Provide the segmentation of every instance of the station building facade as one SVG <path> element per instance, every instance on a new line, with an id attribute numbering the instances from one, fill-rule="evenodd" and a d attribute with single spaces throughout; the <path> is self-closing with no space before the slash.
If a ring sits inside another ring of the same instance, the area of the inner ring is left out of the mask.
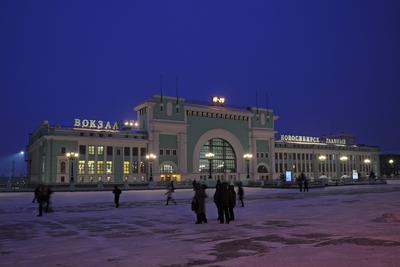
<path id="1" fill-rule="evenodd" d="M 86 119 L 75 119 L 70 127 L 51 126 L 46 120 L 30 136 L 27 150 L 28 154 L 28 173 L 31 182 L 56 183 L 96 183 L 100 181 L 114 183 L 130 183 L 167 180 L 183 181 L 188 180 L 218 180 L 237 181 L 258 180 L 271 181 L 280 177 L 290 171 L 294 177 L 303 172 L 312 179 L 324 176 L 329 178 L 349 176 L 354 169 L 365 175 L 372 170 L 379 175 L 379 167 L 378 163 L 379 149 L 375 147 L 357 146 L 348 139 L 332 138 L 310 137 L 283 135 L 275 140 L 275 122 L 278 118 L 271 109 L 254 107 L 245 108 L 226 106 L 223 98 L 214 97 L 211 103 L 199 103 L 181 98 L 164 96 L 154 96 L 134 108 L 138 118 L 134 121 L 110 122 Z"/>

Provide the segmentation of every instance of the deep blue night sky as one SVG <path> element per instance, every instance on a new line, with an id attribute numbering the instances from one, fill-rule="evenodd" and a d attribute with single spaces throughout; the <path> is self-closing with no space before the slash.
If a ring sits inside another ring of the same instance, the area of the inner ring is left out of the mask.
<path id="1" fill-rule="evenodd" d="M 229 105 L 255 106 L 255 94 L 259 90 L 259 106 L 265 105 L 265 92 L 268 92 L 270 105 L 278 116 L 277 129 L 280 133 L 315 135 L 342 132 L 355 133 L 358 143 L 380 145 L 382 152 L 399 152 L 400 112 L 398 107 L 400 99 L 400 1 L 381 0 L 307 1 L 292 0 L 280 1 L 104 1 L 35 1 L 1 0 L 0 5 L 0 107 L 1 113 L 0 174 L 9 174 L 11 169 L 10 156 L 26 147 L 28 136 L 45 118 L 52 124 L 72 125 L 74 117 L 109 120 L 115 120 L 136 117 L 132 107 L 153 94 L 159 94 L 159 76 L 163 73 L 166 94 L 175 95 L 175 76 L 179 76 L 181 97 L 207 101 L 214 94 L 225 96 Z M 22 168 L 22 163 L 17 163 L 17 169 Z"/>

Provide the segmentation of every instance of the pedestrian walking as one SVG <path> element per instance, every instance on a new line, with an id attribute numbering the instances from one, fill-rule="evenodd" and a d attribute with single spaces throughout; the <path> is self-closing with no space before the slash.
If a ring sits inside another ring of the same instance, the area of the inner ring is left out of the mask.
<path id="1" fill-rule="evenodd" d="M 205 199 L 207 198 L 207 194 L 205 192 L 205 186 L 197 182 L 196 187 L 195 194 L 192 200 L 192 209 L 196 214 L 196 224 L 207 223 L 207 220 L 205 208 Z"/>
<path id="2" fill-rule="evenodd" d="M 172 180 L 167 188 L 167 192 L 164 194 L 167 195 L 166 204 L 167 206 L 169 203 L 169 201 L 171 201 L 175 204 L 177 204 L 173 197 L 174 189 L 174 185 Z"/>
<path id="3" fill-rule="evenodd" d="M 38 215 L 36 216 L 41 217 L 42 215 L 43 208 L 44 196 L 44 186 L 42 185 L 40 185 L 38 190 L 38 194 L 36 200 L 38 204 Z"/>
<path id="4" fill-rule="evenodd" d="M 230 221 L 233 221 L 235 219 L 234 212 L 234 208 L 236 205 L 236 193 L 234 189 L 234 185 L 229 185 L 229 195 L 230 199 L 229 204 L 229 217 Z"/>
<path id="5" fill-rule="evenodd" d="M 239 200 L 241 203 L 241 207 L 244 207 L 244 201 L 243 203 L 244 194 L 244 190 L 242 184 L 242 182 L 239 182 L 238 185 L 238 196 Z"/>
<path id="6" fill-rule="evenodd" d="M 114 199 L 115 207 L 118 208 L 119 206 L 119 202 L 120 196 L 122 193 L 121 189 L 116 185 L 115 185 L 113 190 L 112 192 L 114 195 Z"/>

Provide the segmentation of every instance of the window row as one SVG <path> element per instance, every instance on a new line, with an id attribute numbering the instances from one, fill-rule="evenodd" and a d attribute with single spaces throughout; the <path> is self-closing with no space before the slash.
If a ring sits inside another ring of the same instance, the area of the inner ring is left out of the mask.
<path id="1" fill-rule="evenodd" d="M 79 162 L 78 169 L 78 173 L 81 174 L 102 174 L 107 173 L 105 174 L 110 174 L 114 172 L 114 165 L 112 161 L 86 161 L 80 160 Z M 131 162 L 129 161 L 124 161 L 123 164 L 123 173 L 125 174 L 136 173 L 146 173 L 146 166 L 145 162 L 141 161 L 140 162 L 136 161 Z M 64 166 L 64 171 L 65 169 L 65 164 Z"/>
<path id="2" fill-rule="evenodd" d="M 189 116 L 205 117 L 210 118 L 221 118 L 226 119 L 237 120 L 248 121 L 250 117 L 241 115 L 226 114 L 216 113 L 209 112 L 193 111 L 191 111 L 189 110 L 185 113 Z"/>
<path id="3" fill-rule="evenodd" d="M 80 145 L 79 148 L 79 154 L 82 155 L 86 155 L 86 150 L 87 148 L 88 155 L 96 155 L 94 154 L 101 155 L 99 156 L 104 155 L 104 146 L 102 145 L 95 146 L 93 145 L 87 145 L 89 146 L 84 145 Z M 125 147 L 124 146 L 123 151 L 124 156 L 138 156 L 139 151 L 138 147 L 129 148 L 131 147 Z M 112 156 L 114 153 L 114 149 L 117 156 L 121 155 L 121 148 L 115 148 L 111 146 L 107 146 L 106 148 L 106 152 L 107 156 Z M 140 155 L 145 158 L 146 151 L 147 153 L 146 148 L 140 148 Z"/>
<path id="4" fill-rule="evenodd" d="M 162 156 L 164 155 L 169 156 L 171 155 L 176 156 L 177 154 L 177 153 L 176 149 L 160 149 L 159 153 L 161 157 Z"/>
<path id="5" fill-rule="evenodd" d="M 256 158 L 264 158 L 265 155 L 265 158 L 268 158 L 268 153 L 267 152 L 263 153 L 265 152 L 257 152 L 256 156 L 258 157 Z"/>

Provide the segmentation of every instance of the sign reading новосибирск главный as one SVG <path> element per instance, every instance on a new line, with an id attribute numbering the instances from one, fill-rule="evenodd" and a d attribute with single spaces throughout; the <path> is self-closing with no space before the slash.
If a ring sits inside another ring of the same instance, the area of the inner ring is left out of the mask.
<path id="1" fill-rule="evenodd" d="M 74 119 L 74 128 L 84 128 L 89 129 L 108 130 L 115 130 L 113 131 L 119 130 L 119 126 L 117 122 L 115 122 L 112 124 L 108 121 L 96 120 L 82 119 L 84 120 L 78 119 Z"/>
<path id="2" fill-rule="evenodd" d="M 281 141 L 290 142 L 310 143 L 322 143 L 329 144 L 342 145 L 346 145 L 346 139 L 331 138 L 313 137 L 307 136 L 287 135 L 281 135 Z"/>

